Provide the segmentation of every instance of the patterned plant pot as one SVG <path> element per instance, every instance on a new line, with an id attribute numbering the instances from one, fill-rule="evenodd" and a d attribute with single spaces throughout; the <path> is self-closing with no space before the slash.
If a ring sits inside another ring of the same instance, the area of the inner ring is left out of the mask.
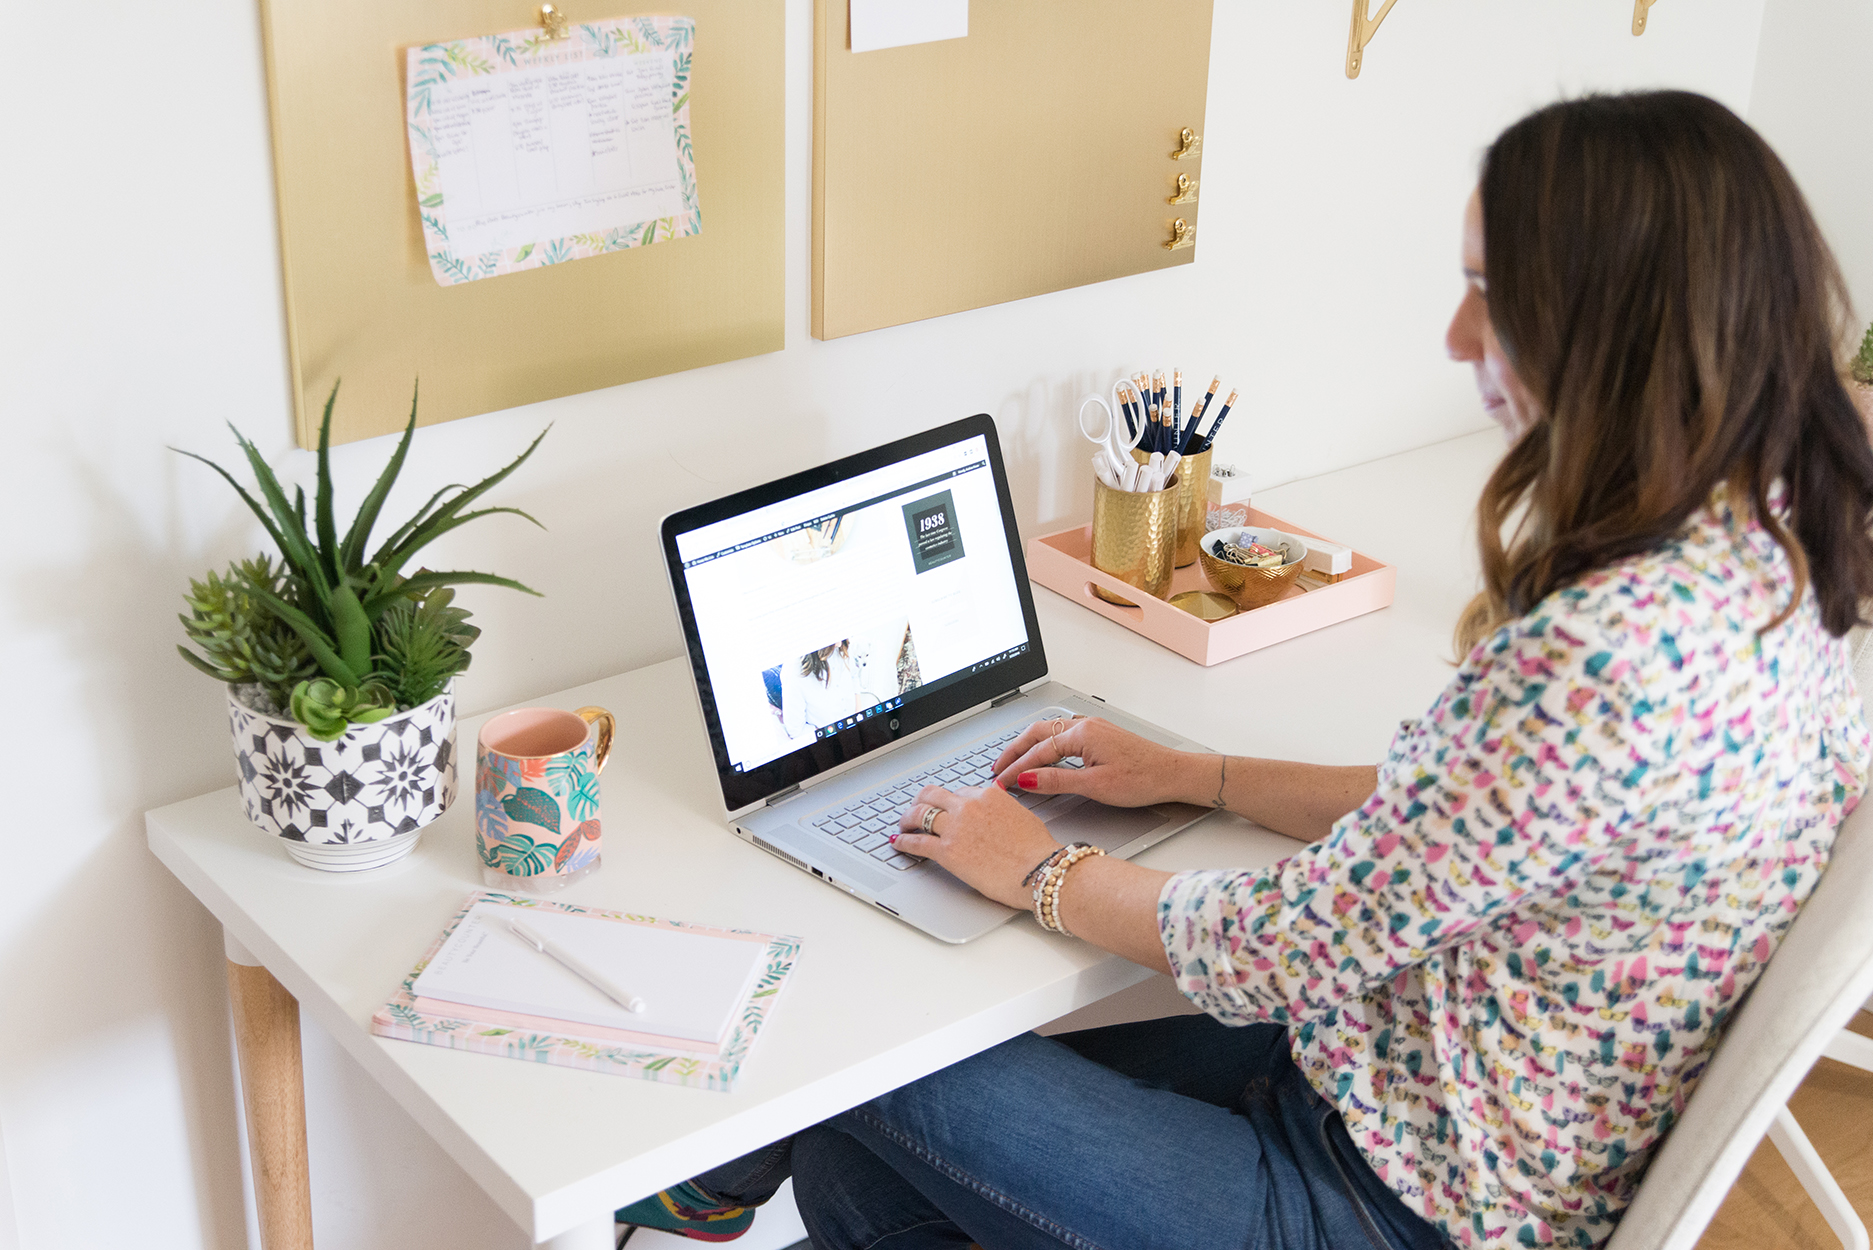
<path id="1" fill-rule="evenodd" d="M 239 789 L 247 817 L 259 829 L 280 838 L 287 852 L 299 863 L 327 871 L 358 871 L 394 862 L 414 850 L 423 828 L 447 810 L 457 791 L 453 684 L 431 701 L 373 724 L 350 726 L 339 740 L 327 742 L 311 737 L 299 722 L 252 710 L 229 687 L 228 702 Z"/>

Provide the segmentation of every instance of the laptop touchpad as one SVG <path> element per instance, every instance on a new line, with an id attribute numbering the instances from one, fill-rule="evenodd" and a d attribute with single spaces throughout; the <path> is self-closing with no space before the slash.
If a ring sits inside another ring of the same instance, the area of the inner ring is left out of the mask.
<path id="1" fill-rule="evenodd" d="M 1072 801 L 1046 805 L 1036 811 L 1054 837 L 1064 843 L 1085 842 L 1107 851 L 1116 850 L 1164 825 L 1167 817 L 1152 808 L 1123 808 L 1111 807 L 1072 795 Z"/>

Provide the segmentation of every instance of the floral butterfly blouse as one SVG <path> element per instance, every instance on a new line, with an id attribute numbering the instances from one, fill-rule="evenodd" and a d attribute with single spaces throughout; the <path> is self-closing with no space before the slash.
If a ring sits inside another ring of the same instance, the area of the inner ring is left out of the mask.
<path id="1" fill-rule="evenodd" d="M 1402 724 L 1378 772 L 1378 790 L 1323 840 L 1260 872 L 1182 872 L 1160 894 L 1160 932 L 1181 990 L 1222 1021 L 1286 1024 L 1296 1063 L 1341 1112 L 1353 1139 L 1383 1181 L 1461 1247 L 1594 1246 L 1608 1239 L 1653 1150 L 1682 1112 L 1719 1036 L 1825 868 L 1836 827 L 1863 791 L 1870 745 L 1844 643 L 1823 630 L 1812 591 L 1781 626 L 1758 632 L 1787 602 L 1793 585 L 1788 559 L 1746 508 L 1732 511 L 1721 492 L 1673 542 L 1585 577 L 1479 644 L 1423 718 Z"/>

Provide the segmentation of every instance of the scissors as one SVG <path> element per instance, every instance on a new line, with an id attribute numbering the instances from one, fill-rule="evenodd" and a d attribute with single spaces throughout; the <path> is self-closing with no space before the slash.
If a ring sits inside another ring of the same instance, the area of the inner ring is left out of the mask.
<path id="1" fill-rule="evenodd" d="M 1145 432 L 1142 424 L 1135 428 L 1129 428 L 1115 384 L 1111 405 L 1103 395 L 1095 394 L 1083 397 L 1078 412 L 1078 423 L 1082 436 L 1099 448 L 1114 478 L 1118 479 L 1122 489 L 1134 489 L 1123 484 L 1128 476 L 1135 477 L 1137 466 L 1130 453 L 1141 441 Z M 1090 428 L 1085 417 L 1086 408 L 1097 404 L 1105 420 Z M 1101 455 L 1095 453 L 1096 468 Z M 1120 411 L 1115 413 L 1113 405 L 1119 405 Z"/>

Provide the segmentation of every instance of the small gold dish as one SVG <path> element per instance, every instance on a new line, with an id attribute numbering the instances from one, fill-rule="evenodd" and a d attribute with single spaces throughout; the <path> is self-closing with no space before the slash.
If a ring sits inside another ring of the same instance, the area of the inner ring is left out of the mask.
<path id="1" fill-rule="evenodd" d="M 1303 568 L 1306 553 L 1305 544 L 1293 537 L 1276 531 L 1257 531 L 1252 527 L 1245 527 L 1250 537 L 1267 545 L 1286 541 L 1292 554 L 1299 547 L 1295 558 L 1278 567 L 1248 567 L 1221 559 L 1212 554 L 1210 548 L 1219 539 L 1236 543 L 1246 530 L 1216 530 L 1204 535 L 1198 546 L 1199 562 L 1209 584 L 1232 600 L 1240 608 L 1246 610 L 1265 606 L 1283 597 L 1295 583 Z"/>
<path id="2" fill-rule="evenodd" d="M 1193 590 L 1176 594 L 1169 599 L 1170 604 L 1205 621 L 1218 621 L 1234 615 L 1240 610 L 1232 599 L 1227 595 L 1212 591 Z"/>

